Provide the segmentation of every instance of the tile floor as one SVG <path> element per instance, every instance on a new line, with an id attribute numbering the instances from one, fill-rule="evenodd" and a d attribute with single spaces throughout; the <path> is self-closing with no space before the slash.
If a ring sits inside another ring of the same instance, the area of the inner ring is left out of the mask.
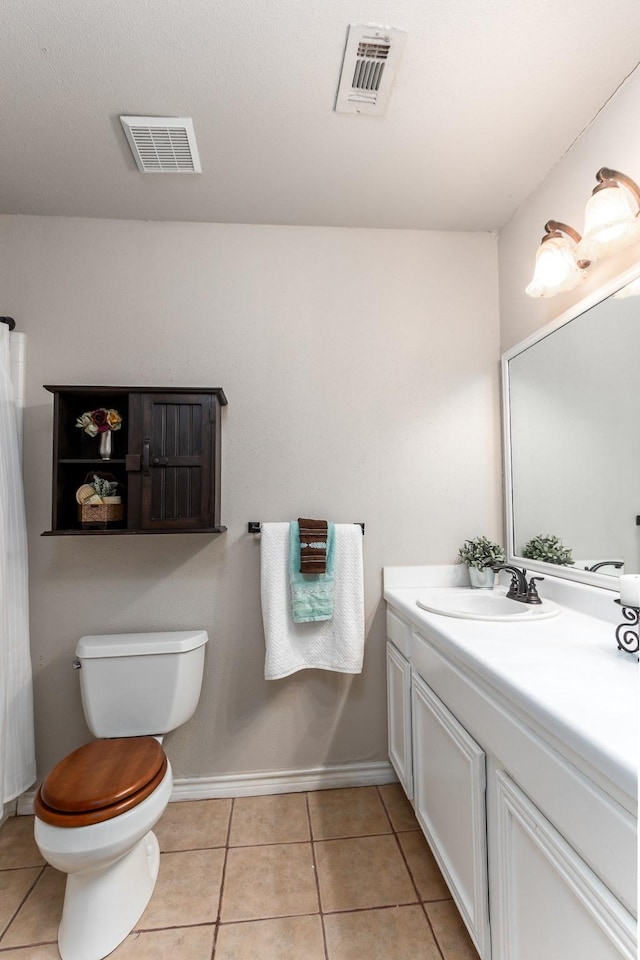
<path id="1" fill-rule="evenodd" d="M 133 933 L 110 955 L 117 960 L 367 960 L 479 960 L 400 786 L 391 785 L 245 798 L 172 803 L 155 829 L 162 853 L 159 877 L 153 897 Z M 56 936 L 64 889 L 64 876 L 43 863 L 33 841 L 31 817 L 10 818 L 0 829 L 0 960 L 58 960 Z"/>

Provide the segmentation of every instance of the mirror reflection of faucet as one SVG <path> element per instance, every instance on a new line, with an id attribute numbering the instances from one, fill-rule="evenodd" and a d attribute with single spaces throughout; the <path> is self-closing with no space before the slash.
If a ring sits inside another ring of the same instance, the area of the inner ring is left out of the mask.
<path id="1" fill-rule="evenodd" d="M 544 577 L 533 577 L 527 582 L 526 570 L 509 565 L 497 565 L 492 568 L 495 573 L 505 570 L 511 574 L 511 582 L 506 597 L 523 603 L 532 604 L 541 604 L 542 601 L 537 591 L 536 583 L 545 579 Z"/>
<path id="2" fill-rule="evenodd" d="M 618 560 L 603 560 L 590 565 L 585 565 L 584 567 L 585 571 L 594 572 L 606 567 L 611 567 L 618 571 L 623 571 L 624 567 L 624 561 Z"/>

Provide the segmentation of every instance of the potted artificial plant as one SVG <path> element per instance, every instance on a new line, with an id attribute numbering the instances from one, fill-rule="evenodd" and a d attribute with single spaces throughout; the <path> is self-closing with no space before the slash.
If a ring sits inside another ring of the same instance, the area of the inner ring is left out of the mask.
<path id="1" fill-rule="evenodd" d="M 478 588 L 493 589 L 495 581 L 495 574 L 492 567 L 506 562 L 506 555 L 504 549 L 498 544 L 483 536 L 471 539 L 467 540 L 459 550 L 459 562 L 466 564 L 468 568 L 471 586 Z"/>
<path id="2" fill-rule="evenodd" d="M 538 535 L 531 538 L 523 548 L 522 555 L 525 558 L 549 563 L 559 565 L 572 565 L 574 562 L 571 549 L 565 547 L 559 537 L 555 535 Z"/>

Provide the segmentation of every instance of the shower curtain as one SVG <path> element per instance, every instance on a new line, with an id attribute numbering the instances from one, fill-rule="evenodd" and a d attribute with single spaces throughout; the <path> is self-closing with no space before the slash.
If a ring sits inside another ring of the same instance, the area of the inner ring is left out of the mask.
<path id="1" fill-rule="evenodd" d="M 16 408 L 10 370 L 9 328 L 0 322 L 0 815 L 4 804 L 18 796 L 34 782 L 36 777 L 33 720 L 32 678 L 29 645 L 27 545 L 23 492 L 16 424 Z"/>

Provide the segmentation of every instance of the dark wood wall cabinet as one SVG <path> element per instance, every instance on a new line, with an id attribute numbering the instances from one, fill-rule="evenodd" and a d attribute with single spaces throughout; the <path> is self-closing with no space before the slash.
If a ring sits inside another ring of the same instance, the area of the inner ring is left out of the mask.
<path id="1" fill-rule="evenodd" d="M 228 403 L 222 388 L 197 389 L 107 386 L 45 386 L 54 396 L 52 529 L 42 535 L 107 535 L 169 533 L 218 533 L 227 529 L 220 522 L 221 430 L 221 407 Z M 90 519 L 88 510 L 82 511 L 76 495 L 81 486 L 93 483 L 94 476 L 117 481 L 116 494 L 122 498 L 122 509 L 96 510 L 97 520 Z M 100 434 L 91 437 L 77 422 L 83 415 L 100 409 L 115 410 L 122 418 L 121 428 L 110 431 L 111 457 L 105 460 L 100 454 Z"/>

